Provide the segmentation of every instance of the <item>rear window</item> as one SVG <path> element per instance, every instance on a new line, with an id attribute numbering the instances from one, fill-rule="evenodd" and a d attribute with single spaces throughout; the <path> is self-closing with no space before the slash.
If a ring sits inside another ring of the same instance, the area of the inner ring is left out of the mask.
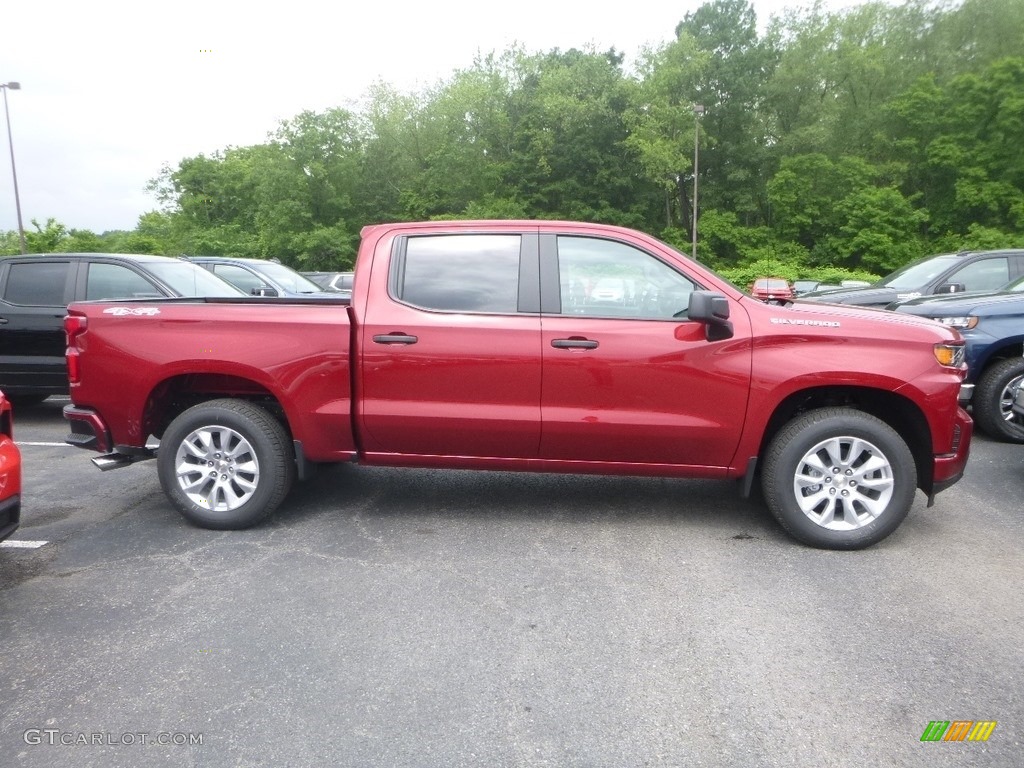
<path id="1" fill-rule="evenodd" d="M 4 299 L 11 304 L 29 306 L 65 306 L 65 288 L 70 267 L 70 262 L 53 262 L 19 263 L 10 266 Z"/>
<path id="2" fill-rule="evenodd" d="M 397 288 L 398 298 L 419 307 L 445 311 L 513 314 L 517 312 L 521 236 L 517 235 L 469 235 L 412 236 L 408 239 Z"/>

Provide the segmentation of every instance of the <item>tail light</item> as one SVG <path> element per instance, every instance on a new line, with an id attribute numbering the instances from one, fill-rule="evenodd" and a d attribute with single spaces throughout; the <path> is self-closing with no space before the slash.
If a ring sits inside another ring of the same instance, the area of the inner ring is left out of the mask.
<path id="1" fill-rule="evenodd" d="M 87 331 L 87 319 L 84 315 L 68 314 L 64 319 L 64 326 L 66 337 L 66 359 L 70 384 L 75 384 L 80 381 L 79 338 Z"/>

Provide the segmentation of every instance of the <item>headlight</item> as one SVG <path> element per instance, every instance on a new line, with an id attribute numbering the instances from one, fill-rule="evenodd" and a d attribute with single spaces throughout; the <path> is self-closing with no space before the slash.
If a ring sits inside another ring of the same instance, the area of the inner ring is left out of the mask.
<path id="1" fill-rule="evenodd" d="M 978 323 L 978 316 L 960 316 L 958 317 L 936 317 L 931 319 L 950 327 L 960 330 L 973 329 Z"/>
<path id="2" fill-rule="evenodd" d="M 959 368 L 964 364 L 965 358 L 965 345 L 962 343 L 942 343 L 934 345 L 934 354 L 937 361 L 942 365 L 948 367 Z"/>

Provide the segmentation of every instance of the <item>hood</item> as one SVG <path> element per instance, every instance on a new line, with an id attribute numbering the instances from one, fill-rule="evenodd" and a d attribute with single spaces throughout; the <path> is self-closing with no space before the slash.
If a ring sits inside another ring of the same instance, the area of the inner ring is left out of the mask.
<path id="1" fill-rule="evenodd" d="M 1024 292 L 1002 292 L 996 293 L 953 294 L 931 297 L 923 297 L 894 306 L 895 311 L 921 316 L 936 317 L 952 317 L 970 314 L 976 314 L 978 310 L 1017 304 L 1024 310 Z"/>
<path id="2" fill-rule="evenodd" d="M 876 335 L 891 338 L 896 332 L 903 336 L 920 331 L 919 338 L 938 342 L 959 339 L 959 334 L 935 321 L 911 314 L 893 312 L 877 307 L 863 307 L 812 302 L 805 302 L 799 298 L 789 304 L 781 307 L 774 307 L 758 303 L 769 314 L 768 322 L 778 326 L 829 329 L 840 335 Z"/>
<path id="3" fill-rule="evenodd" d="M 899 292 L 895 289 L 880 286 L 870 286 L 868 287 L 832 290 L 826 291 L 816 291 L 805 294 L 799 298 L 810 301 L 867 306 L 884 306 L 894 301 L 913 298 L 912 292 Z"/>

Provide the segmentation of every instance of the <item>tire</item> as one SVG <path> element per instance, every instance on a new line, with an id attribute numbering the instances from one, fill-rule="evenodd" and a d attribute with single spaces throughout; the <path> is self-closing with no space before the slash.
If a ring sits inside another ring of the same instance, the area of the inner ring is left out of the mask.
<path id="1" fill-rule="evenodd" d="M 1013 412 L 1011 407 L 1015 393 L 1024 381 L 1024 357 L 1015 357 L 1002 360 L 986 368 L 979 379 L 972 400 L 972 412 L 979 426 L 990 437 L 1004 442 L 1024 443 L 1024 417 Z"/>
<path id="2" fill-rule="evenodd" d="M 173 420 L 162 437 L 157 459 L 159 480 L 167 497 L 186 519 L 199 527 L 221 530 L 238 530 L 253 526 L 267 518 L 279 505 L 290 489 L 295 473 L 291 442 L 283 426 L 264 409 L 245 401 L 229 399 L 207 401 L 188 409 Z"/>
<path id="3" fill-rule="evenodd" d="M 15 407 L 31 407 L 40 404 L 50 396 L 46 394 L 24 393 L 26 394 L 13 393 L 6 396 L 7 400 Z"/>
<path id="4" fill-rule="evenodd" d="M 913 502 L 917 484 L 916 466 L 909 447 L 894 429 L 876 417 L 849 408 L 822 408 L 796 417 L 777 434 L 767 450 L 762 470 L 762 490 L 770 511 L 788 533 L 805 544 L 826 549 L 851 550 L 870 546 L 889 536 L 905 519 Z"/>

